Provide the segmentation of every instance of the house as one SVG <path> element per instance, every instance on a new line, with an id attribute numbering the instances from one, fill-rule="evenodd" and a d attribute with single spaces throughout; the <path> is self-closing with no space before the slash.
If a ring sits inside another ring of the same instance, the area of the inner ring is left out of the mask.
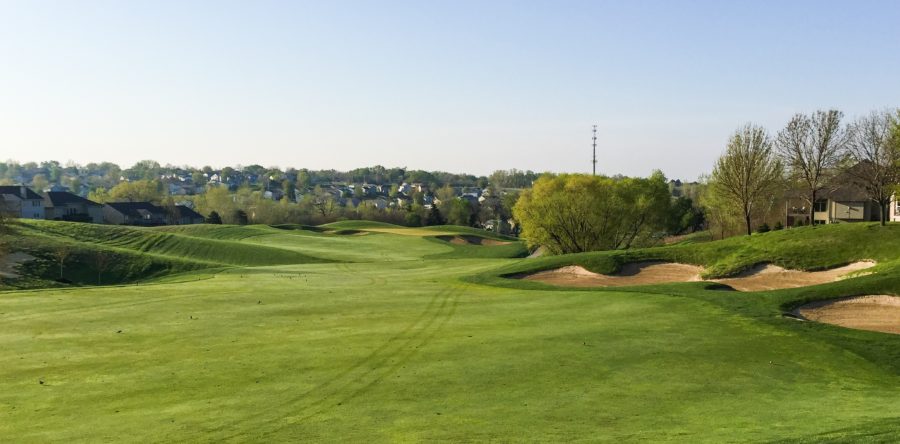
<path id="1" fill-rule="evenodd" d="M 43 197 L 22 184 L 21 186 L 0 186 L 0 211 L 4 216 L 11 217 L 29 219 L 45 219 L 45 211 L 43 201 Z"/>
<path id="2" fill-rule="evenodd" d="M 173 213 L 169 218 L 169 223 L 173 225 L 183 225 L 200 224 L 205 223 L 205 217 L 188 207 L 183 205 L 176 205 L 174 208 Z"/>
<path id="3" fill-rule="evenodd" d="M 382 210 L 387 208 L 389 204 L 389 203 L 386 198 L 380 197 L 376 198 L 376 199 L 368 201 L 370 205 L 375 207 L 377 209 Z"/>
<path id="4" fill-rule="evenodd" d="M 165 209 L 147 202 L 114 202 L 105 204 L 102 211 L 104 221 L 109 224 L 122 225 L 157 226 L 167 224 L 167 214 Z"/>
<path id="5" fill-rule="evenodd" d="M 817 199 L 813 204 L 813 220 L 810 222 L 810 213 L 808 203 L 801 200 L 798 193 L 792 193 L 786 201 L 786 226 L 790 227 L 794 226 L 828 224 L 846 222 L 880 221 L 880 211 L 879 204 L 872 201 L 862 187 L 849 180 L 838 182 L 841 184 L 831 189 L 820 191 Z"/>
<path id="6" fill-rule="evenodd" d="M 102 205 L 69 192 L 55 192 L 52 191 L 43 193 L 43 202 L 45 210 L 45 219 L 97 223 L 103 223 L 103 216 Z"/>

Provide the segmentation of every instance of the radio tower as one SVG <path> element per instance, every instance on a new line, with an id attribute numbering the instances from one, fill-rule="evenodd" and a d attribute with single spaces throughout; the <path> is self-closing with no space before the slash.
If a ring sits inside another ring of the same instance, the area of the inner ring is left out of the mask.
<path id="1" fill-rule="evenodd" d="M 592 136 L 593 144 L 593 158 L 592 162 L 593 166 L 592 175 L 596 176 L 596 170 L 597 160 L 596 156 L 597 138 L 597 125 L 593 125 L 593 138 Z"/>

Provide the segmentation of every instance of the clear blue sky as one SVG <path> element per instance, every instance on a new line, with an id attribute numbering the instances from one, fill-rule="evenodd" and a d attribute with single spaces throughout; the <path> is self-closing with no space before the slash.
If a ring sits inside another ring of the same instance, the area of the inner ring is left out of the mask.
<path id="1" fill-rule="evenodd" d="M 164 163 L 219 166 L 257 163 L 267 166 L 347 169 L 374 164 L 478 173 L 507 168 L 577 172 L 590 172 L 590 126 L 600 125 L 599 171 L 609 174 L 645 175 L 657 167 L 671 177 L 692 179 L 709 170 L 732 130 L 751 120 L 775 131 L 794 113 L 836 106 L 851 117 L 876 109 L 900 106 L 900 2 L 894 1 L 545 1 L 274 2 L 260 1 L 0 1 L 0 157 L 26 161 L 112 161 L 125 165 L 147 157 Z"/>

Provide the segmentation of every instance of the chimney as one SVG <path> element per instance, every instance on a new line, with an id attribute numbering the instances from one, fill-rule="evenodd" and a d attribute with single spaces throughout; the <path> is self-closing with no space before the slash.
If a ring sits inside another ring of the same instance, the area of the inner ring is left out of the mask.
<path id="1" fill-rule="evenodd" d="M 20 191 L 21 197 L 23 200 L 27 199 L 27 189 L 24 184 L 22 186 L 21 184 Z"/>

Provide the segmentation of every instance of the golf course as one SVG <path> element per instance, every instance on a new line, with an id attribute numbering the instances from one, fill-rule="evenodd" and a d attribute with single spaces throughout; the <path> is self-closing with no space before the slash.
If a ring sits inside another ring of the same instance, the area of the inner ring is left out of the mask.
<path id="1" fill-rule="evenodd" d="M 323 225 L 205 225 L 147 228 L 20 220 L 2 234 L 11 245 L 0 286 L 0 442 L 900 442 L 900 334 L 839 326 L 807 319 L 800 307 L 860 296 L 890 301 L 900 292 L 900 224 L 857 223 L 802 227 L 713 241 L 689 239 L 663 247 L 532 257 L 523 241 L 475 229 L 452 226 L 405 228 L 384 223 L 347 221 Z M 646 272 L 648 279 L 609 284 L 610 279 L 632 279 Z M 783 276 L 784 285 L 772 285 L 770 275 Z"/>

